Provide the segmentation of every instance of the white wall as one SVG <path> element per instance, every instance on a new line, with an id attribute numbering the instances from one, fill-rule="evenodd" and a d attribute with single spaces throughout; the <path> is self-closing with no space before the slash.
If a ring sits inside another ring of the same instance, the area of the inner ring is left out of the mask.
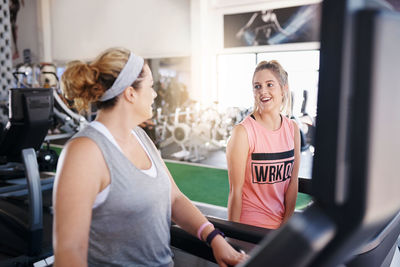
<path id="1" fill-rule="evenodd" d="M 191 52 L 190 19 L 190 0 L 95 0 L 27 0 L 18 13 L 18 42 L 21 58 L 14 61 L 14 64 L 22 62 L 22 51 L 26 48 L 31 49 L 34 62 L 50 61 L 60 63 L 76 59 L 91 59 L 104 49 L 114 46 L 123 46 L 132 50 L 136 53 L 147 58 L 183 56 L 190 56 Z"/>
<path id="2" fill-rule="evenodd" d="M 144 1 L 138 0 L 51 0 L 50 5 L 51 27 L 51 39 L 52 61 L 63 62 L 73 59 L 91 59 L 104 49 L 115 46 L 122 46 L 130 49 L 137 54 L 148 58 L 190 55 L 190 2 L 186 0 L 148 0 Z"/>

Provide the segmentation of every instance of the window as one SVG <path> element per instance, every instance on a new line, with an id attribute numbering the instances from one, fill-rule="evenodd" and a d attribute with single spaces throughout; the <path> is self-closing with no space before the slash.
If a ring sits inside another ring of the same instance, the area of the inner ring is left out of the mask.
<path id="1" fill-rule="evenodd" d="M 218 102 L 222 108 L 233 107 L 248 108 L 253 106 L 253 95 L 251 82 L 255 66 L 262 60 L 270 60 L 274 59 L 278 61 L 288 73 L 289 79 L 289 87 L 293 94 L 293 115 L 301 115 L 301 107 L 303 103 L 303 90 L 308 92 L 306 112 L 313 117 L 316 116 L 316 110 L 318 83 L 319 59 L 319 50 L 309 50 L 307 51 L 296 51 L 278 52 L 258 53 L 236 54 L 220 55 L 217 57 L 218 69 Z"/>
<path id="2" fill-rule="evenodd" d="M 244 108 L 252 107 L 253 103 L 252 82 L 251 84 L 255 63 L 256 65 L 256 54 L 234 54 L 232 55 L 219 55 L 217 59 L 218 77 L 218 102 L 221 108 L 235 107 Z"/>

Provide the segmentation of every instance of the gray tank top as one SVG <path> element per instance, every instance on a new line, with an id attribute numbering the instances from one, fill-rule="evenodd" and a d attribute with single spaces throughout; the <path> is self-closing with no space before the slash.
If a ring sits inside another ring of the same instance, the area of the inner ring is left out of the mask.
<path id="1" fill-rule="evenodd" d="M 111 176 L 110 190 L 107 199 L 100 205 L 92 210 L 88 255 L 88 266 L 173 266 L 170 244 L 171 206 L 171 184 L 157 151 L 151 140 L 140 127 L 134 128 L 135 132 L 147 149 L 156 166 L 157 176 L 153 177 L 147 175 L 133 165 L 129 159 L 112 143 L 101 133 L 89 125 L 76 134 L 73 138 L 82 137 L 87 137 L 93 140 L 101 150 Z"/>

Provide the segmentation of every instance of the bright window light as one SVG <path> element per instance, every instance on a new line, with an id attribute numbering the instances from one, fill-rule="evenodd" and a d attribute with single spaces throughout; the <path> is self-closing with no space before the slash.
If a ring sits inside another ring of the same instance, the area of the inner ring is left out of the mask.
<path id="1" fill-rule="evenodd" d="M 248 108 L 253 106 L 252 78 L 254 69 L 256 62 L 256 54 L 236 54 L 232 55 L 218 55 L 218 101 L 221 108 L 235 107 L 244 108 Z"/>
<path id="2" fill-rule="evenodd" d="M 277 60 L 288 73 L 289 81 L 289 88 L 293 95 L 293 114 L 297 116 L 301 116 L 301 109 L 303 102 L 303 92 L 308 91 L 307 103 L 305 112 L 314 117 L 316 116 L 316 112 L 319 70 L 319 50 L 313 50 L 311 51 L 297 51 L 281 52 L 261 53 L 257 54 L 257 64 L 263 60 L 269 61 L 270 60 Z"/>
<path id="3" fill-rule="evenodd" d="M 258 53 L 219 55 L 217 59 L 218 61 L 218 101 L 221 108 L 233 107 L 246 108 L 252 107 L 254 102 L 252 88 L 251 84 L 253 73 L 257 63 L 263 60 L 277 60 L 284 68 L 288 72 L 289 78 L 289 87 L 293 94 L 293 115 L 301 115 L 301 109 L 303 101 L 303 90 L 308 92 L 307 104 L 305 112 L 314 117 L 316 116 L 316 111 L 318 84 L 319 58 L 319 50 L 312 50 L 310 51 L 296 51 L 280 52 Z"/>

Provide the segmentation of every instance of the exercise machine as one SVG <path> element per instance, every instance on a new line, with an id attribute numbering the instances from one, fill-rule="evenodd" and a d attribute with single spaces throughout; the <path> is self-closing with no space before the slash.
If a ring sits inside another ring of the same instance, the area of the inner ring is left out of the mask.
<path id="1" fill-rule="evenodd" d="M 375 4 L 372 8 L 369 1 L 327 0 L 323 2 L 321 38 L 321 57 L 318 102 L 318 116 L 316 125 L 315 150 L 311 191 L 314 203 L 303 212 L 296 214 L 281 228 L 265 235 L 264 239 L 251 250 L 249 260 L 239 265 L 251 267 L 266 266 L 389 266 L 398 259 L 398 240 L 400 233 L 400 200 L 399 196 L 400 180 L 397 174 L 397 154 L 400 148 L 398 137 L 400 133 L 400 77 L 398 71 L 400 36 L 400 14 Z"/>
<path id="2" fill-rule="evenodd" d="M 40 148 L 52 122 L 53 94 L 53 88 L 12 88 L 10 94 L 10 112 L 9 121 L 4 129 L 0 143 L 0 154 L 2 158 L 2 165 L 0 165 L 0 237 L 0 266 L 15 266 L 19 264 L 28 266 L 40 259 L 46 258 L 52 254 L 51 235 L 52 220 L 51 211 L 51 194 L 54 177 L 48 176 L 42 180 L 40 176 L 36 153 Z"/>

